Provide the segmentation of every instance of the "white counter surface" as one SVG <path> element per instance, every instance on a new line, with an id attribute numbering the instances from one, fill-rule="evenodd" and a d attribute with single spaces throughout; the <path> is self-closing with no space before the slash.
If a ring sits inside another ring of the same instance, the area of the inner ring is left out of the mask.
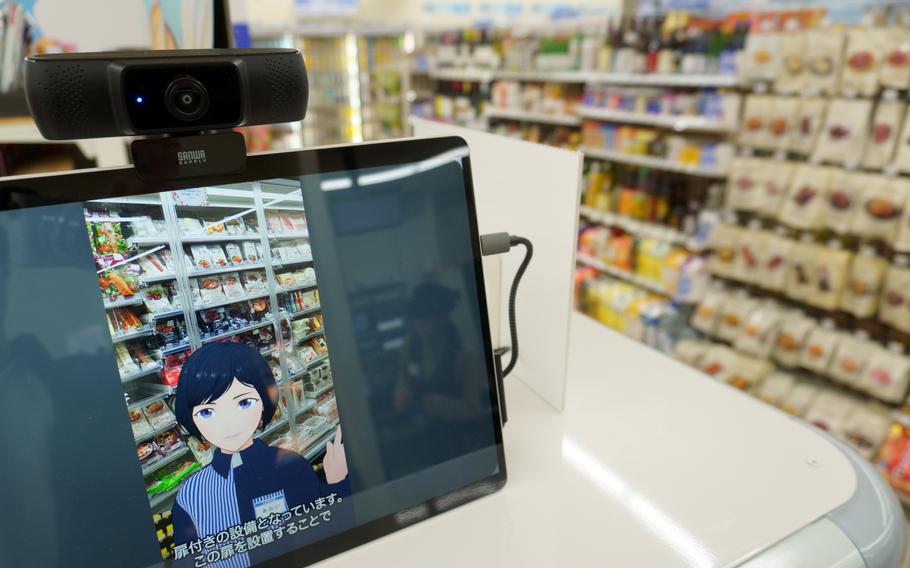
<path id="1" fill-rule="evenodd" d="M 581 566 L 727 566 L 738 564 L 844 503 L 854 492 L 855 474 L 841 453 L 810 429 L 759 402 L 601 326 L 584 316 L 573 314 L 566 410 L 559 414 L 519 381 L 507 378 L 509 417 L 505 437 L 509 481 L 502 491 L 321 563 L 324 567 L 412 567 L 517 566 L 522 567 Z"/>

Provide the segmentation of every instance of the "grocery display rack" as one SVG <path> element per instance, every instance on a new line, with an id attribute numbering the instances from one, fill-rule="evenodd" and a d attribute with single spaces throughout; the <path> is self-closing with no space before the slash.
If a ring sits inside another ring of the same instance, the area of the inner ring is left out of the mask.
<path id="1" fill-rule="evenodd" d="M 93 222 L 118 223 L 128 249 L 120 252 L 123 266 L 133 265 L 152 251 L 169 251 L 174 271 L 160 274 L 142 272 L 137 275 L 138 288 L 133 295 L 114 297 L 104 302 L 105 310 L 131 310 L 145 320 L 143 326 L 120 333 L 112 332 L 112 343 L 145 350 L 153 361 L 132 372 L 120 372 L 129 411 L 138 411 L 159 400 L 170 404 L 176 389 L 160 382 L 170 356 L 178 356 L 214 342 L 237 340 L 266 330 L 259 340 L 269 339 L 258 347 L 275 371 L 281 400 L 286 413 L 256 435 L 267 443 L 277 440 L 279 434 L 288 433 L 296 450 L 316 458 L 312 445 L 299 446 L 299 425 L 316 407 L 315 397 L 328 395 L 335 388 L 330 380 L 314 396 L 301 385 L 298 389 L 307 398 L 297 402 L 291 391 L 295 383 L 308 381 L 310 373 L 323 367 L 330 378 L 329 352 L 319 352 L 311 342 L 318 340 L 325 346 L 323 325 L 292 342 L 289 325 L 295 319 L 320 313 L 317 282 L 313 276 L 299 280 L 299 275 L 313 275 L 311 253 L 295 257 L 283 253 L 309 243 L 307 230 L 272 230 L 270 217 L 285 212 L 304 215 L 299 184 L 288 179 L 263 182 L 205 188 L 203 201 L 190 201 L 192 196 L 177 192 L 150 196 L 96 200 L 86 203 L 86 220 Z M 264 275 L 263 288 L 240 295 L 223 297 L 205 303 L 192 292 L 196 278 L 217 278 L 234 273 L 242 275 L 253 270 Z M 192 268 L 192 247 L 246 242 L 258 248 L 260 259 L 202 269 Z M 205 311 L 236 307 L 264 299 L 268 307 L 262 317 L 209 334 L 202 327 L 201 316 Z M 135 437 L 137 446 L 177 427 L 183 446 L 142 470 L 146 479 L 183 460 L 201 459 L 191 451 L 186 433 L 171 420 Z M 203 219 L 206 225 L 226 231 L 224 221 L 242 218 L 249 232 L 238 234 L 206 234 L 198 230 L 187 233 L 181 219 Z M 150 286 L 165 286 L 173 295 L 170 309 L 152 311 L 145 294 Z M 152 217 L 162 234 L 150 236 L 129 236 L 135 217 Z M 288 360 L 295 349 L 312 349 L 315 355 L 300 373 L 290 374 Z M 150 504 L 155 512 L 169 508 L 180 487 L 150 495 Z M 166 342 L 156 326 L 179 321 L 186 335 Z M 295 305 L 292 296 L 300 293 L 313 295 L 309 305 Z M 279 284 L 278 277 L 298 279 Z"/>

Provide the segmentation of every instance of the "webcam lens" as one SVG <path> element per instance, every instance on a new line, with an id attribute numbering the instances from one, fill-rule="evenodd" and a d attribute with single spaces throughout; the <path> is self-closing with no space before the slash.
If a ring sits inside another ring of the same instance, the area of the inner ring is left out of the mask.
<path id="1" fill-rule="evenodd" d="M 207 90 L 199 81 L 189 76 L 182 76 L 173 80 L 168 86 L 165 93 L 165 101 L 167 109 L 172 115 L 181 120 L 188 121 L 196 120 L 205 114 L 208 109 L 209 101 Z"/>

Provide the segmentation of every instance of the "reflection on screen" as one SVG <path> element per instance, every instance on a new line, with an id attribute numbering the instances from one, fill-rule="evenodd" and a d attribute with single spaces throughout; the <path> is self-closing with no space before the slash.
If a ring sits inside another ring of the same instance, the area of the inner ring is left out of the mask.
<path id="1" fill-rule="evenodd" d="M 465 487 L 499 471 L 483 330 L 461 164 L 456 154 L 410 165 L 303 176 L 0 213 L 0 381 L 11 403 L 0 417 L 6 451 L 0 473 L 16 490 L 3 489 L 0 506 L 22 513 L 1 523 L 0 565 L 107 566 L 250 566 Z"/>

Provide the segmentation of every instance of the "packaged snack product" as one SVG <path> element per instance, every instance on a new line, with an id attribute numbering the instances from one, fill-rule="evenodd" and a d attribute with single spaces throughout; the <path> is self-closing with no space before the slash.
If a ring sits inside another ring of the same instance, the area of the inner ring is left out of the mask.
<path id="1" fill-rule="evenodd" d="M 810 94 L 834 95 L 838 92 L 840 71 L 842 65 L 845 39 L 845 34 L 842 29 L 835 27 L 819 27 L 806 32 L 806 59 L 809 73 L 805 91 Z"/>
<path id="2" fill-rule="evenodd" d="M 784 397 L 780 407 L 783 411 L 795 416 L 803 416 L 820 391 L 815 385 L 803 380 L 798 380 L 794 386 Z"/>
<path id="3" fill-rule="evenodd" d="M 228 297 L 242 297 L 245 293 L 238 273 L 229 273 L 221 276 L 221 284 L 224 294 Z"/>
<path id="4" fill-rule="evenodd" d="M 865 174 L 854 174 L 863 188 L 861 196 L 861 205 L 856 211 L 851 228 L 851 232 L 862 237 L 881 240 L 890 243 L 896 234 L 901 216 L 907 200 L 906 185 L 891 183 L 891 179 L 881 175 Z"/>
<path id="5" fill-rule="evenodd" d="M 814 149 L 826 115 L 827 105 L 827 99 L 816 97 L 799 98 L 796 113 L 795 124 L 791 131 L 789 150 L 799 154 L 810 155 Z"/>
<path id="6" fill-rule="evenodd" d="M 714 344 L 706 350 L 701 362 L 701 370 L 708 375 L 723 382 L 727 382 L 731 377 L 736 368 L 739 355 L 733 350 L 723 345 Z"/>
<path id="7" fill-rule="evenodd" d="M 714 274 L 719 276 L 731 278 L 735 276 L 739 241 L 743 231 L 737 226 L 725 223 L 722 223 L 717 226 L 713 234 L 711 242 L 711 246 L 714 251 L 709 260 L 709 270 Z"/>
<path id="8" fill-rule="evenodd" d="M 831 240 L 826 247 L 818 247 L 813 268 L 813 282 L 816 288 L 806 296 L 805 301 L 811 305 L 828 310 L 835 310 L 840 302 L 840 298 L 845 286 L 852 253 L 841 249 L 839 241 Z"/>
<path id="9" fill-rule="evenodd" d="M 895 157 L 892 165 L 894 170 L 901 173 L 910 173 L 910 112 L 908 112 L 904 121 L 900 137 L 896 144 Z"/>
<path id="10" fill-rule="evenodd" d="M 854 387 L 858 386 L 871 356 L 876 346 L 869 342 L 868 334 L 862 330 L 856 330 L 852 336 L 846 335 L 842 337 L 835 350 L 829 372 L 829 376 L 841 383 Z"/>
<path id="11" fill-rule="evenodd" d="M 141 467 L 144 469 L 152 465 L 161 459 L 161 455 L 157 453 L 154 443 L 149 441 L 141 443 L 136 446 L 137 456 L 140 462 Z"/>
<path id="12" fill-rule="evenodd" d="M 674 358 L 692 367 L 700 367 L 701 361 L 711 344 L 708 342 L 690 339 L 682 339 L 675 344 L 673 354 Z"/>
<path id="13" fill-rule="evenodd" d="M 184 442 L 175 429 L 171 429 L 154 436 L 155 445 L 158 447 L 159 452 L 164 456 L 184 447 Z"/>
<path id="14" fill-rule="evenodd" d="M 811 236 L 803 234 L 803 239 L 794 245 L 790 271 L 784 292 L 790 298 L 804 302 L 812 292 L 816 289 L 815 274 L 814 270 L 816 258 L 819 252 L 819 247 L 811 241 Z"/>
<path id="15" fill-rule="evenodd" d="M 805 347 L 801 353 L 799 362 L 800 366 L 823 375 L 827 373 L 833 354 L 844 334 L 836 330 L 831 320 L 824 320 L 821 325 L 811 330 L 806 341 Z"/>
<path id="16" fill-rule="evenodd" d="M 242 235 L 246 234 L 246 227 L 242 218 L 236 218 L 225 222 L 225 227 L 227 234 L 232 235 Z"/>
<path id="17" fill-rule="evenodd" d="M 781 63 L 780 40 L 781 34 L 770 30 L 754 31 L 749 34 L 746 41 L 745 52 L 741 63 L 744 76 L 748 82 L 772 82 L 779 76 Z"/>
<path id="18" fill-rule="evenodd" d="M 258 262 L 259 256 L 256 247 L 254 243 L 249 241 L 243 242 L 243 252 L 245 257 L 247 261 L 253 263 Z"/>
<path id="19" fill-rule="evenodd" d="M 144 290 L 143 295 L 144 301 L 150 312 L 160 312 L 169 311 L 172 309 L 167 290 L 162 284 L 147 286 Z"/>
<path id="20" fill-rule="evenodd" d="M 780 73 L 775 80 L 774 87 L 775 92 L 783 94 L 798 94 L 804 89 L 806 78 L 805 43 L 806 37 L 805 32 L 798 30 L 788 30 L 780 35 L 780 43 L 779 47 L 781 58 L 781 64 Z"/>
<path id="21" fill-rule="evenodd" d="M 199 463 L 203 466 L 207 466 L 211 461 L 214 455 L 215 448 L 205 440 L 199 441 L 195 437 L 191 436 L 187 438 L 186 442 L 191 452 Z"/>
<path id="22" fill-rule="evenodd" d="M 883 100 L 878 103 L 870 129 L 869 137 L 862 165 L 867 168 L 874 169 L 880 169 L 890 164 L 893 159 L 898 138 L 899 130 L 905 116 L 906 104 L 900 101 L 893 101 Z"/>
<path id="23" fill-rule="evenodd" d="M 214 265 L 214 266 L 222 268 L 230 265 L 224 251 L 220 245 L 209 245 L 209 255 Z"/>
<path id="24" fill-rule="evenodd" d="M 842 427 L 841 436 L 861 455 L 868 459 L 872 459 L 878 449 L 886 438 L 891 422 L 888 410 L 880 405 L 868 403 L 866 404 L 856 404 L 848 415 Z"/>
<path id="25" fill-rule="evenodd" d="M 799 116 L 798 108 L 800 103 L 799 99 L 792 97 L 774 97 L 770 106 L 771 112 L 768 116 L 768 137 L 769 149 L 780 150 L 786 150 L 792 145 L 791 138 L 794 131 L 798 129 L 797 120 Z"/>
<path id="26" fill-rule="evenodd" d="M 863 246 L 851 260 L 846 286 L 841 297 L 840 308 L 846 312 L 860 318 L 867 318 L 874 315 L 878 306 L 879 295 L 887 268 L 887 262 L 876 255 L 875 249 L 870 246 Z"/>
<path id="27" fill-rule="evenodd" d="M 910 259 L 904 255 L 899 255 L 894 258 L 892 263 L 888 268 L 885 275 L 878 311 L 879 321 L 902 331 L 910 332 L 910 280 Z"/>
<path id="28" fill-rule="evenodd" d="M 796 244 L 793 240 L 783 237 L 783 230 L 778 228 L 777 232 L 766 234 L 764 238 L 764 252 L 762 258 L 763 263 L 756 274 L 756 283 L 763 288 L 774 291 L 782 291 L 786 283 L 791 268 L 790 264 L 794 248 Z"/>
<path id="29" fill-rule="evenodd" d="M 876 94 L 879 86 L 879 73 L 884 45 L 884 35 L 880 29 L 868 27 L 858 27 L 848 30 L 846 55 L 841 80 L 841 92 L 848 96 L 862 95 L 869 96 Z"/>
<path id="30" fill-rule="evenodd" d="M 736 337 L 734 344 L 737 351 L 761 358 L 769 357 L 777 338 L 778 330 L 785 314 L 774 301 L 764 301 L 747 316 L 742 328 L 742 332 Z"/>
<path id="31" fill-rule="evenodd" d="M 239 265 L 244 263 L 244 256 L 241 250 L 239 245 L 235 243 L 227 243 L 225 247 L 226 252 L 229 262 L 234 265 Z"/>
<path id="32" fill-rule="evenodd" d="M 207 270 L 213 268 L 213 261 L 210 255 L 210 252 L 208 247 L 204 245 L 191 245 L 191 251 L 195 267 L 199 270 Z"/>
<path id="33" fill-rule="evenodd" d="M 139 372 L 140 370 L 138 365 L 132 358 L 125 344 L 121 343 L 114 344 L 117 363 L 121 375 L 127 375 Z"/>
<path id="34" fill-rule="evenodd" d="M 746 97 L 743 115 L 743 122 L 740 130 L 739 141 L 740 145 L 763 149 L 770 149 L 774 147 L 774 142 L 771 132 L 770 120 L 773 114 L 774 97 L 763 95 L 750 95 Z"/>
<path id="35" fill-rule="evenodd" d="M 774 360 L 786 367 L 795 367 L 799 364 L 800 354 L 803 350 L 809 334 L 816 325 L 816 322 L 798 311 L 793 311 L 783 317 L 775 343 L 773 354 Z"/>
<path id="36" fill-rule="evenodd" d="M 719 323 L 716 333 L 717 337 L 727 341 L 733 342 L 742 331 L 744 323 L 752 312 L 758 307 L 759 302 L 742 291 L 737 291 L 730 295 L 729 300 L 723 304 Z"/>
<path id="37" fill-rule="evenodd" d="M 824 223 L 825 202 L 824 197 L 828 189 L 835 168 L 802 164 L 796 167 L 785 199 L 779 217 L 782 222 L 792 227 L 811 230 L 821 228 Z"/>
<path id="38" fill-rule="evenodd" d="M 741 355 L 734 362 L 734 368 L 729 377 L 727 383 L 740 390 L 747 391 L 760 382 L 773 371 L 774 367 L 771 363 L 763 359 Z"/>
<path id="39" fill-rule="evenodd" d="M 198 283 L 201 296 L 201 300 L 203 304 L 209 304 L 223 300 L 225 296 L 221 286 L 221 281 L 217 275 L 203 277 L 198 279 Z"/>
<path id="40" fill-rule="evenodd" d="M 873 350 L 859 385 L 864 391 L 884 402 L 897 403 L 904 401 L 907 394 L 907 387 L 910 380 L 910 360 L 903 352 L 902 346 L 898 343 L 893 343 L 886 349 L 878 348 Z"/>
<path id="41" fill-rule="evenodd" d="M 826 227 L 839 234 L 848 234 L 851 229 L 856 212 L 860 207 L 862 188 L 862 174 L 849 172 L 836 168 L 832 173 L 829 182 L 829 186 L 825 196 L 825 208 L 823 215 Z"/>
<path id="42" fill-rule="evenodd" d="M 728 186 L 726 194 L 726 203 L 728 208 L 739 211 L 754 211 L 758 209 L 761 201 L 763 192 L 756 174 L 761 162 L 755 159 L 738 157 L 732 160 L 730 169 Z"/>
<path id="43" fill-rule="evenodd" d="M 878 457 L 877 466 L 892 487 L 903 496 L 910 496 L 910 425 L 907 418 L 907 411 L 903 408 L 899 419 L 892 423 Z"/>
<path id="44" fill-rule="evenodd" d="M 795 385 L 795 378 L 790 374 L 782 372 L 773 372 L 764 379 L 758 389 L 757 394 L 758 398 L 768 404 L 779 407 L 783 402 L 785 398 Z"/>
<path id="45" fill-rule="evenodd" d="M 241 278 L 243 286 L 246 289 L 247 293 L 254 293 L 262 291 L 266 288 L 265 272 L 254 270 L 252 271 L 246 271 L 241 274 Z"/>
<path id="46" fill-rule="evenodd" d="M 173 422 L 175 419 L 174 415 L 164 401 L 159 400 L 151 403 L 142 409 L 145 415 L 145 416 L 154 430 Z"/>
<path id="47" fill-rule="evenodd" d="M 812 425 L 838 436 L 843 430 L 847 417 L 856 404 L 851 398 L 833 391 L 825 389 L 814 399 L 805 412 L 804 419 Z"/>
<path id="48" fill-rule="evenodd" d="M 141 410 L 129 410 L 129 417 L 131 424 L 134 437 L 138 437 L 146 434 L 152 430 L 152 428 Z"/>
<path id="49" fill-rule="evenodd" d="M 906 90 L 910 84 L 910 40 L 908 40 L 907 27 L 895 25 L 884 31 L 883 51 L 882 64 L 880 68 L 879 81 L 883 87 L 900 90 Z"/>
<path id="50" fill-rule="evenodd" d="M 868 132 L 868 127 L 872 106 L 872 101 L 867 99 L 834 99 L 829 103 L 826 121 L 814 153 L 813 158 L 817 160 L 848 165 L 859 165 L 863 155 Z"/>
<path id="51" fill-rule="evenodd" d="M 183 235 L 201 234 L 203 229 L 203 225 L 201 220 L 192 218 L 179 218 L 179 222 Z"/>
<path id="52" fill-rule="evenodd" d="M 737 257 L 734 273 L 737 279 L 743 282 L 754 283 L 758 277 L 758 269 L 765 263 L 766 249 L 766 232 L 761 230 L 761 222 L 754 218 L 749 224 L 748 228 L 742 232 L 739 241 Z"/>

